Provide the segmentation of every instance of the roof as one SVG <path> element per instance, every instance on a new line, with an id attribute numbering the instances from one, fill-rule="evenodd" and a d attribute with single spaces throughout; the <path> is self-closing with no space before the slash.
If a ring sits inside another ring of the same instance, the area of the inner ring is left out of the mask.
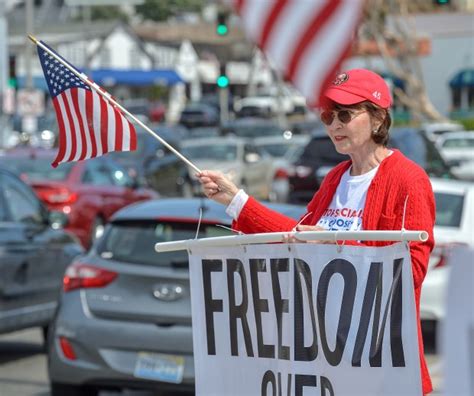
<path id="1" fill-rule="evenodd" d="M 146 86 L 155 85 L 168 86 L 183 82 L 182 78 L 174 70 L 168 69 L 138 70 L 99 69 L 95 69 L 89 73 L 92 79 L 99 84 L 104 86 L 122 84 L 132 86 Z"/>
<path id="2" fill-rule="evenodd" d="M 165 199 L 151 200 L 134 204 L 120 210 L 113 216 L 111 221 L 138 220 L 150 220 L 164 218 L 187 221 L 192 220 L 197 222 L 199 218 L 199 209 L 203 207 L 202 221 L 207 222 L 213 222 L 227 225 L 231 225 L 231 218 L 225 213 L 225 206 L 204 198 L 192 198 L 188 199 L 180 198 Z M 266 204 L 273 209 L 296 219 L 302 216 L 306 211 L 304 206 L 285 204 L 273 204 Z"/>
<path id="3" fill-rule="evenodd" d="M 474 68 L 470 68 L 472 69 L 465 69 L 461 70 L 457 73 L 455 75 L 450 81 L 449 84 L 451 88 L 468 87 L 474 87 Z"/>

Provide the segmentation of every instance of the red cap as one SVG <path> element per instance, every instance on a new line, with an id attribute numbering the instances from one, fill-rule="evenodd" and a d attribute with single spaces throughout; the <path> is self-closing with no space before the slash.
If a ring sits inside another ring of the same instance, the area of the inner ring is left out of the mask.
<path id="1" fill-rule="evenodd" d="M 338 75 L 332 83 L 326 90 L 323 95 L 326 98 L 341 105 L 350 105 L 362 102 L 367 100 L 385 109 L 389 108 L 392 102 L 389 87 L 381 76 L 367 69 L 353 69 Z"/>

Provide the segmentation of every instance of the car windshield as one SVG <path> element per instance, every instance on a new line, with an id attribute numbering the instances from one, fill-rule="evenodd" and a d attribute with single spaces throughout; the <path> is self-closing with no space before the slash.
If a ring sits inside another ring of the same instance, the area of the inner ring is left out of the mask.
<path id="1" fill-rule="evenodd" d="M 431 176 L 446 178 L 453 178 L 449 168 L 432 142 L 421 133 L 414 130 L 402 130 L 392 134 L 390 139 L 389 146 L 399 149 L 402 153 L 425 169 L 426 172 Z"/>
<path id="2" fill-rule="evenodd" d="M 435 223 L 437 226 L 454 227 L 460 227 L 463 209 L 464 201 L 464 196 L 459 194 L 446 193 L 442 192 L 435 192 L 436 210 L 436 218 Z"/>
<path id="3" fill-rule="evenodd" d="M 64 163 L 60 164 L 54 169 L 51 164 L 53 158 L 41 158 L 19 157 L 12 157 L 8 156 L 0 159 L 0 163 L 5 165 L 8 168 L 21 175 L 21 177 L 30 181 L 56 181 L 65 180 L 68 176 L 74 164 L 72 163 Z"/>
<path id="4" fill-rule="evenodd" d="M 235 136 L 246 138 L 250 138 L 266 136 L 277 136 L 282 135 L 283 132 L 281 128 L 276 125 L 266 125 L 251 124 L 247 125 L 233 125 L 223 128 L 225 129 L 224 133 L 227 134 L 227 133 L 237 135 Z"/>
<path id="5" fill-rule="evenodd" d="M 336 164 L 349 158 L 348 156 L 338 153 L 335 149 L 334 145 L 328 136 L 327 137 L 319 138 L 312 139 L 308 145 L 304 149 L 301 155 L 301 159 L 313 162 L 317 161 L 327 163 Z"/>
<path id="6" fill-rule="evenodd" d="M 186 251 L 182 251 L 157 253 L 154 248 L 155 244 L 159 242 L 167 242 L 181 240 L 194 239 L 196 235 L 197 223 L 169 222 L 159 222 L 155 220 L 145 221 L 124 221 L 112 223 L 109 227 L 97 249 L 98 254 L 103 258 L 124 262 L 143 265 L 158 266 L 171 266 L 180 267 L 187 266 L 188 260 L 188 255 Z M 199 237 L 211 237 L 226 236 L 232 234 L 231 231 L 213 224 L 201 224 L 199 231 Z"/>
<path id="7" fill-rule="evenodd" d="M 196 145 L 184 147 L 182 149 L 182 154 L 187 157 L 193 160 L 210 160 L 231 161 L 235 161 L 237 158 L 237 146 L 234 144 L 214 144 L 212 145 Z"/>
<path id="8" fill-rule="evenodd" d="M 271 156 L 276 158 L 280 158 L 285 156 L 290 150 L 293 151 L 297 146 L 297 144 L 281 143 L 270 143 L 268 144 L 264 144 L 260 146 L 261 148 Z"/>

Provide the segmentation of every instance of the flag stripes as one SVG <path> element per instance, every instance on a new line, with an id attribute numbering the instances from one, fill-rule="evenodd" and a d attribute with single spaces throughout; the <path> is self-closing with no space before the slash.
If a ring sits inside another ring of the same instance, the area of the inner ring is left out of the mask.
<path id="1" fill-rule="evenodd" d="M 240 14 L 244 28 L 248 35 L 264 52 L 270 61 L 282 74 L 285 78 L 293 83 L 307 99 L 309 105 L 314 106 L 318 105 L 322 91 L 335 76 L 344 58 L 349 54 L 353 37 L 361 18 L 363 0 L 267 0 L 263 1 L 247 0 L 232 0 L 235 10 Z"/>
<path id="2" fill-rule="evenodd" d="M 72 88 L 52 100 L 56 111 L 59 129 L 59 152 L 53 163 L 53 167 L 64 162 L 77 161 L 96 157 L 112 151 L 128 151 L 136 149 L 136 140 L 134 128 L 120 112 L 104 100 L 94 91 Z"/>
<path id="3" fill-rule="evenodd" d="M 59 128 L 59 147 L 57 155 L 52 164 L 55 167 L 62 162 L 79 161 L 96 157 L 112 151 L 128 151 L 135 150 L 137 145 L 135 128 L 119 110 L 83 81 L 71 69 L 78 72 L 73 66 L 67 67 L 38 44 L 38 53 L 48 87 L 51 94 Z M 42 45 L 65 62 L 63 58 L 59 57 L 54 51 L 41 42 Z M 100 91 L 105 92 L 102 88 L 98 87 Z"/>

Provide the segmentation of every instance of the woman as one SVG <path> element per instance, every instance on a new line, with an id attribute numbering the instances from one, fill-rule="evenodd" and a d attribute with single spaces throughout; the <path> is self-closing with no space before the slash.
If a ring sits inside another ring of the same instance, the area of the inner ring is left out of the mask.
<path id="1" fill-rule="evenodd" d="M 430 234 L 427 243 L 411 242 L 410 249 L 413 271 L 423 394 L 432 392 L 432 385 L 424 358 L 419 312 L 421 285 L 426 274 L 429 256 L 434 244 L 433 229 L 435 214 L 434 197 L 429 179 L 424 170 L 404 156 L 400 151 L 386 148 L 391 120 L 388 110 L 391 104 L 390 91 L 384 80 L 377 74 L 365 69 L 355 69 L 339 75 L 325 92 L 321 120 L 326 126 L 327 132 L 339 153 L 349 155 L 350 159 L 337 165 L 325 178 L 307 208 L 308 212 L 299 223 L 267 208 L 238 188 L 219 172 L 205 171 L 198 174 L 206 196 L 227 206 L 227 213 L 234 218 L 233 227 L 244 233 L 283 232 L 295 229 L 299 231 L 334 230 L 425 230 Z M 386 246 L 389 242 L 353 242 L 347 244 L 371 246 Z"/>

